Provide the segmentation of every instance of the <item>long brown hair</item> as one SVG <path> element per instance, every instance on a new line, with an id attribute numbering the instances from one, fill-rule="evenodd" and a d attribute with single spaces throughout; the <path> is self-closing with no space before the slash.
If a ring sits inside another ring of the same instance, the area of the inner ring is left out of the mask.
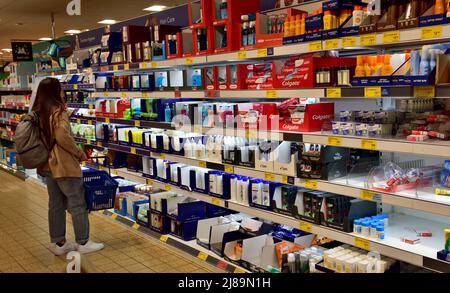
<path id="1" fill-rule="evenodd" d="M 52 78 L 46 78 L 40 82 L 37 92 L 34 104 L 33 103 L 32 111 L 36 112 L 39 116 L 40 124 L 42 128 L 42 132 L 44 136 L 45 142 L 50 146 L 52 141 L 51 132 L 50 117 L 54 111 L 59 109 L 61 114 L 65 109 L 65 103 L 61 93 L 62 88 L 60 83 L 58 79 Z"/>

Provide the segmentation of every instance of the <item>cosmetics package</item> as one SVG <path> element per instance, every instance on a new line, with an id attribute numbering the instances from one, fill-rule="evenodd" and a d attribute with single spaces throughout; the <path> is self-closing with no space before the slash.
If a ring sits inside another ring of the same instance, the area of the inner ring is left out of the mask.
<path id="1" fill-rule="evenodd" d="M 315 224 L 320 224 L 321 219 L 320 214 L 325 197 L 332 195 L 325 192 L 317 191 L 313 191 L 305 189 L 298 189 L 293 208 L 293 216 L 298 219 L 303 220 Z"/>
<path id="2" fill-rule="evenodd" d="M 177 196 L 179 197 L 175 197 L 167 199 L 167 207 L 168 215 L 171 220 L 171 234 L 182 239 L 186 241 L 192 240 L 196 238 L 197 230 L 197 224 L 198 220 L 205 218 L 205 213 L 206 207 L 204 202 L 196 200 L 191 198 Z"/>
<path id="3" fill-rule="evenodd" d="M 258 145 L 255 150 L 255 168 L 262 171 L 267 172 L 273 172 L 274 170 L 274 164 L 275 156 L 274 151 L 278 144 L 278 142 L 274 141 L 259 141 Z"/>
<path id="4" fill-rule="evenodd" d="M 208 169 L 195 167 L 191 169 L 189 174 L 190 176 L 190 186 L 193 191 L 201 193 L 208 194 L 209 186 L 209 173 L 208 175 L 209 170 Z"/>
<path id="5" fill-rule="evenodd" d="M 163 91 L 164 90 L 169 87 L 169 75 L 167 71 L 158 71 L 160 72 L 155 72 L 154 78 L 155 80 L 155 90 Z"/>
<path id="6" fill-rule="evenodd" d="M 320 215 L 321 223 L 322 225 L 346 232 L 353 232 L 353 224 L 354 220 L 365 217 L 375 216 L 377 212 L 377 203 L 373 201 L 366 201 L 358 199 L 353 199 L 348 197 L 335 195 L 325 197 L 321 208 Z"/>
<path id="7" fill-rule="evenodd" d="M 223 234 L 228 231 L 237 230 L 239 227 L 239 223 L 235 222 L 233 223 L 229 217 L 225 216 L 218 216 L 199 220 L 197 226 L 196 242 L 201 246 L 207 249 L 212 250 L 212 246 L 216 246 L 216 250 L 220 250 L 219 245 L 221 246 L 222 242 Z"/>
<path id="8" fill-rule="evenodd" d="M 237 175 L 230 175 L 230 200 L 237 203 L 248 206 L 249 204 L 251 193 L 252 193 L 251 186 L 250 182 L 251 178 L 243 176 Z"/>
<path id="9" fill-rule="evenodd" d="M 164 234 L 170 234 L 171 222 L 170 217 L 162 215 L 151 210 L 147 213 L 149 213 L 150 225 L 150 229 L 159 233 Z"/>
<path id="10" fill-rule="evenodd" d="M 281 185 L 281 184 L 263 180 L 256 179 L 252 179 L 250 182 L 250 188 L 251 192 L 250 199 L 249 203 L 251 207 L 253 207 L 270 211 L 272 210 L 272 199 L 274 195 L 274 192 L 277 187 Z"/>
<path id="11" fill-rule="evenodd" d="M 296 165 L 298 161 L 298 154 L 301 150 L 301 146 L 296 143 L 284 141 L 275 149 L 274 154 L 275 158 L 274 165 L 274 171 L 279 174 L 287 175 L 289 176 L 295 173 L 296 169 Z"/>
<path id="12" fill-rule="evenodd" d="M 246 67 L 245 81 L 246 85 L 246 89 L 253 90 L 274 89 L 274 81 L 276 80 L 275 71 L 275 66 L 273 61 L 269 63 L 253 64 L 248 64 Z"/>
<path id="13" fill-rule="evenodd" d="M 189 68 L 185 70 L 186 78 L 186 83 L 187 89 L 192 90 L 201 90 L 205 88 L 204 77 L 202 68 Z"/>
<path id="14" fill-rule="evenodd" d="M 274 212 L 285 215 L 289 216 L 293 216 L 293 207 L 297 194 L 298 190 L 295 186 L 284 185 L 283 186 L 279 186 L 275 188 L 273 197 L 272 202 L 272 208 Z"/>
<path id="15" fill-rule="evenodd" d="M 156 178 L 156 159 L 148 157 L 142 157 L 143 171 L 143 176 L 147 178 Z"/>
<path id="16" fill-rule="evenodd" d="M 305 144 L 298 163 L 297 164 L 297 174 L 299 178 L 308 179 L 332 180 L 346 176 L 347 176 L 347 166 L 349 159 L 349 149 L 337 147 L 309 144 Z"/>
<path id="17" fill-rule="evenodd" d="M 211 196 L 218 197 L 222 199 L 230 199 L 231 194 L 230 193 L 230 182 L 231 174 L 223 173 L 225 172 L 215 171 L 210 171 L 208 172 L 209 176 L 209 193 Z"/>
<path id="18" fill-rule="evenodd" d="M 173 70 L 169 71 L 169 89 L 173 90 L 178 91 L 182 90 L 186 88 L 186 80 L 185 71 L 181 70 Z"/>
<path id="19" fill-rule="evenodd" d="M 128 63 L 132 63 L 141 62 L 144 60 L 144 42 L 151 42 L 151 36 L 149 28 L 145 26 L 124 26 L 122 29 L 122 35 L 123 47 L 122 52 L 125 57 L 125 61 Z"/>

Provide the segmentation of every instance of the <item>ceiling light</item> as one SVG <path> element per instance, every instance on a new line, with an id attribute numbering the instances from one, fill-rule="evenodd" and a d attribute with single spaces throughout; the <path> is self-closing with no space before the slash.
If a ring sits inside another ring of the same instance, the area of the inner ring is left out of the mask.
<path id="1" fill-rule="evenodd" d="M 4 50 L 2 51 L 8 52 L 12 52 L 12 49 L 6 48 L 5 48 L 1 50 Z"/>
<path id="2" fill-rule="evenodd" d="M 163 10 L 167 7 L 166 6 L 160 5 L 155 5 L 148 7 L 143 10 L 145 11 L 149 11 L 158 12 Z"/>
<path id="3" fill-rule="evenodd" d="M 104 20 L 97 22 L 100 24 L 104 24 L 109 25 L 116 24 L 117 22 L 116 20 L 108 19 L 104 19 Z"/>
<path id="4" fill-rule="evenodd" d="M 78 34 L 82 32 L 80 30 L 72 29 L 70 30 L 68 30 L 63 33 L 68 34 Z"/>
<path id="5" fill-rule="evenodd" d="M 43 37 L 38 40 L 43 41 L 50 41 L 53 39 L 49 37 Z"/>

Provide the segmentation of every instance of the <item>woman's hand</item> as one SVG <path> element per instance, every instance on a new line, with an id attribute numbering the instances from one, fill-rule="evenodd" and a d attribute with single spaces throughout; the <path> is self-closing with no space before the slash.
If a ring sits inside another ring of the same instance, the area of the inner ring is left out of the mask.
<path id="1" fill-rule="evenodd" d="M 84 162 L 82 161 L 87 161 L 88 159 L 88 158 L 85 152 L 83 151 L 81 151 L 81 161 Z"/>

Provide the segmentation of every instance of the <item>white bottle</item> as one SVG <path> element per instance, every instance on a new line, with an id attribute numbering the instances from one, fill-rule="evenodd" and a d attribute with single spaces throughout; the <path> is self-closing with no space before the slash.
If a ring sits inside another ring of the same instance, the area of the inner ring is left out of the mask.
<path id="1" fill-rule="evenodd" d="M 191 158 L 192 156 L 192 145 L 189 139 L 187 139 L 185 144 L 184 145 L 185 157 Z"/>
<path id="2" fill-rule="evenodd" d="M 248 207 L 249 203 L 249 195 L 248 193 L 249 183 L 248 179 L 244 179 L 242 185 L 242 204 L 247 205 Z"/>
<path id="3" fill-rule="evenodd" d="M 243 201 L 242 186 L 243 180 L 238 180 L 237 178 L 236 183 L 236 202 L 241 203 L 243 203 Z"/>
<path id="4" fill-rule="evenodd" d="M 237 180 L 238 182 L 237 178 L 231 178 L 230 183 L 230 193 L 231 201 L 237 202 Z"/>

